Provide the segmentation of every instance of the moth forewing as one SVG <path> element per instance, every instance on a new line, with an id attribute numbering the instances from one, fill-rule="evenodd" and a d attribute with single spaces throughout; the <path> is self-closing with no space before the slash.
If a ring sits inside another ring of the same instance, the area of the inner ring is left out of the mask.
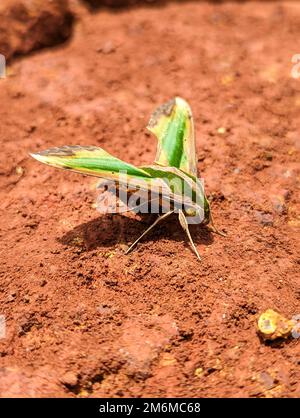
<path id="1" fill-rule="evenodd" d="M 142 170 L 111 155 L 101 148 L 92 146 L 82 146 L 77 145 L 73 146 L 66 146 L 51 148 L 41 152 L 31 154 L 32 157 L 45 164 L 62 169 L 76 172 L 119 182 L 128 182 L 128 179 L 134 179 L 137 185 L 138 183 L 144 184 L 146 182 L 151 180 L 151 176 Z"/>
<path id="2" fill-rule="evenodd" d="M 190 106 L 184 99 L 177 97 L 159 107 L 152 115 L 146 128 L 157 137 L 158 144 L 155 163 L 163 166 L 180 168 L 187 173 L 197 177 L 197 164 L 195 144 L 194 127 L 192 113 Z"/>

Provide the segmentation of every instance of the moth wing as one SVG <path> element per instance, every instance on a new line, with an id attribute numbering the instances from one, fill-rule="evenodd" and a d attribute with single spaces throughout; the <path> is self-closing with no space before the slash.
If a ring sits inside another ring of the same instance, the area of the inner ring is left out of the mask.
<path id="1" fill-rule="evenodd" d="M 99 183 L 97 187 L 99 194 L 96 201 L 96 207 L 99 212 L 103 214 L 112 213 L 124 213 L 130 211 L 137 213 L 164 213 L 170 210 L 170 207 L 173 207 L 173 201 L 171 192 L 166 193 L 166 190 L 160 192 L 156 192 L 150 189 L 148 190 L 142 190 L 138 188 L 127 188 L 123 185 L 117 185 L 115 182 L 106 180 Z"/>
<path id="2" fill-rule="evenodd" d="M 126 212 L 130 210 L 124 202 L 119 199 L 117 191 L 117 187 L 120 187 L 114 181 L 108 180 L 100 181 L 97 186 L 97 190 L 98 194 L 96 200 L 96 210 L 102 214 L 115 213 L 121 213 Z"/>
<path id="3" fill-rule="evenodd" d="M 149 199 L 149 192 L 151 192 L 151 199 L 158 199 L 166 205 L 167 202 L 173 202 L 173 198 L 168 184 L 158 174 L 158 170 L 150 174 L 147 169 L 136 167 L 112 156 L 101 148 L 90 146 L 64 146 L 57 148 L 52 148 L 38 153 L 32 154 L 32 157 L 45 164 L 58 168 L 98 177 L 103 179 L 110 184 L 110 189 L 106 191 L 97 203 L 98 210 L 103 213 L 118 211 L 136 210 L 138 208 L 144 207 Z M 121 204 L 118 209 L 116 205 L 112 207 L 112 184 L 114 184 L 119 193 L 117 197 Z M 134 194 L 133 199 L 128 201 L 120 195 L 120 191 L 129 190 L 129 198 Z M 140 202 L 136 201 L 140 198 Z"/>
<path id="4" fill-rule="evenodd" d="M 192 113 L 189 105 L 183 98 L 177 97 L 159 107 L 152 115 L 148 124 L 147 129 L 157 137 L 158 145 L 155 161 L 159 165 L 179 168 L 188 174 L 197 177 L 197 165 L 194 130 Z"/>
<path id="5" fill-rule="evenodd" d="M 138 188 L 141 190 L 159 190 L 167 188 L 166 184 L 160 179 L 152 178 L 151 175 L 142 169 L 125 162 L 109 154 L 101 148 L 90 146 L 78 146 L 65 146 L 56 148 L 52 148 L 35 154 L 31 154 L 31 156 L 41 162 L 54 167 L 93 176 L 99 177 L 103 179 L 113 181 L 118 185 L 122 184 L 130 188 Z"/>
<path id="6" fill-rule="evenodd" d="M 100 192 L 97 198 L 96 205 L 97 210 L 102 214 L 113 213 L 124 213 L 130 211 L 137 213 L 143 212 L 144 207 L 146 211 L 146 206 L 148 206 L 149 198 L 149 190 L 142 190 L 138 188 L 127 188 L 126 186 L 118 184 L 112 181 L 105 181 L 98 184 L 97 188 Z"/>
<path id="7" fill-rule="evenodd" d="M 126 173 L 129 179 L 136 177 L 136 178 L 149 179 L 150 177 L 146 172 L 111 155 L 101 148 L 92 146 L 65 146 L 52 148 L 31 155 L 32 157 L 41 162 L 54 167 L 69 170 L 110 180 L 119 180 L 120 174 Z"/>

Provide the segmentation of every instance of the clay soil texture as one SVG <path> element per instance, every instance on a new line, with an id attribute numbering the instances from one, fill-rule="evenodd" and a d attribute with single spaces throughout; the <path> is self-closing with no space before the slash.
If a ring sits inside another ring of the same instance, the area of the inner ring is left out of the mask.
<path id="1" fill-rule="evenodd" d="M 39 24 L 23 50 L 21 42 L 6 69 L 6 78 L 0 79 L 1 122 L 0 129 L 1 156 L 0 165 L 1 198 L 0 309 L 2 325 L 7 325 L 0 338 L 0 396 L 53 397 L 237 397 L 296 397 L 300 395 L 299 338 L 265 343 L 257 335 L 257 319 L 264 310 L 271 308 L 290 318 L 300 314 L 299 263 L 299 218 L 300 78 L 300 71 L 291 58 L 300 52 L 300 4 L 296 2 L 170 2 L 166 4 L 140 5 L 119 9 L 87 7 L 85 2 L 70 1 L 67 19 L 60 19 L 53 48 L 43 32 L 48 24 Z M 154 159 L 157 141 L 144 130 L 155 107 L 177 95 L 182 96 L 191 103 L 196 129 L 198 166 L 211 202 L 216 225 L 228 233 L 226 238 L 212 234 L 205 228 L 193 225 L 192 234 L 202 258 L 202 263 L 197 261 L 176 218 L 170 218 L 140 243 L 133 253 L 125 255 L 125 251 L 154 218 L 129 215 L 100 215 L 95 209 L 95 179 L 45 166 L 32 159 L 29 153 L 55 146 L 76 144 L 98 146 L 135 165 L 150 164 Z"/>

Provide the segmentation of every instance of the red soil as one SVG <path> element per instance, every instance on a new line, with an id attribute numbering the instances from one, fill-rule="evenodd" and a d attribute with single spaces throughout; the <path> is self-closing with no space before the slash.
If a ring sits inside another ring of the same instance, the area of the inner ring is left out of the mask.
<path id="1" fill-rule="evenodd" d="M 299 266 L 299 217 L 300 79 L 291 78 L 291 57 L 300 51 L 300 5 L 292 2 L 240 3 L 170 3 L 163 7 L 142 7 L 114 12 L 103 10 L 92 14 L 82 5 L 70 2 L 77 16 L 73 37 L 68 43 L 18 60 L 8 70 L 8 78 L 0 80 L 1 120 L 0 135 L 1 147 L 1 300 L 0 313 L 6 317 L 6 338 L 0 339 L 0 396 L 218 396 L 296 397 L 300 395 L 299 345 L 297 339 L 270 344 L 263 343 L 256 334 L 257 316 L 267 308 L 275 309 L 289 318 L 300 313 Z M 45 167 L 29 157 L 27 153 L 64 144 L 96 145 L 133 164 L 152 163 L 157 142 L 144 131 L 153 108 L 176 95 L 184 96 L 192 106 L 196 127 L 199 168 L 211 200 L 216 224 L 229 233 L 226 238 L 211 235 L 206 229 L 194 226 L 192 233 L 203 260 L 200 264 L 190 248 L 176 218 L 165 223 L 140 244 L 135 252 L 126 257 L 123 249 L 145 229 L 148 220 L 138 222 L 134 217 L 99 215 L 92 206 L 96 196 L 94 179 Z"/>

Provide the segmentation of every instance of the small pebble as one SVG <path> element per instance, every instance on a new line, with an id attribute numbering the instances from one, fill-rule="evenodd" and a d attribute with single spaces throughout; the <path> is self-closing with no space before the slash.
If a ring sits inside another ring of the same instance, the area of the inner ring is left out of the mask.
<path id="1" fill-rule="evenodd" d="M 60 380 L 62 384 L 66 385 L 64 386 L 72 387 L 76 386 L 78 382 L 78 378 L 76 374 L 72 372 L 67 372 L 62 376 Z"/>
<path id="2" fill-rule="evenodd" d="M 109 54 L 113 52 L 115 52 L 116 49 L 114 45 L 111 41 L 107 41 L 104 45 L 97 50 L 97 52 L 105 54 Z"/>
<path id="3" fill-rule="evenodd" d="M 278 338 L 285 338 L 289 337 L 293 329 L 294 325 L 293 321 L 288 320 L 283 316 L 277 312 L 271 309 L 268 309 L 259 316 L 258 323 L 258 331 L 262 337 L 266 340 L 274 340 Z"/>
<path id="4" fill-rule="evenodd" d="M 258 221 L 260 223 L 265 226 L 273 226 L 273 222 L 274 222 L 272 214 L 265 213 L 258 211 L 256 211 L 255 214 L 256 218 Z"/>
<path id="5" fill-rule="evenodd" d="M 222 135 L 226 133 L 227 131 L 225 127 L 219 127 L 217 130 L 218 134 L 221 134 Z"/>

